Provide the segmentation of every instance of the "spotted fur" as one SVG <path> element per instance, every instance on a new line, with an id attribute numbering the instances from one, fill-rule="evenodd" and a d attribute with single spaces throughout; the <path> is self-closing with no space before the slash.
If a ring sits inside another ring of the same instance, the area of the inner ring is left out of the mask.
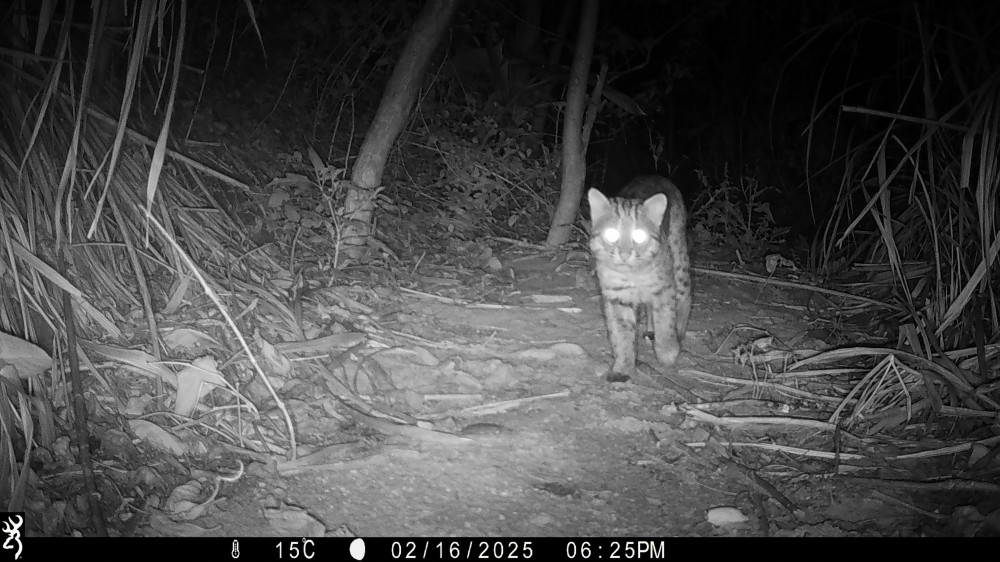
<path id="1" fill-rule="evenodd" d="M 609 199 L 594 188 L 588 192 L 592 224 L 590 246 L 596 262 L 596 269 L 603 299 L 603 307 L 614 363 L 606 378 L 612 381 L 626 380 L 635 373 L 638 334 L 636 327 L 645 312 L 655 334 L 654 347 L 657 359 L 668 367 L 676 362 L 686 330 L 691 308 L 691 284 L 686 232 L 686 212 L 681 194 L 674 184 L 661 176 L 638 177 L 623 188 L 618 197 Z M 609 229 L 619 232 L 617 240 L 607 236 Z M 637 231 L 646 233 L 647 239 L 637 235 Z"/>

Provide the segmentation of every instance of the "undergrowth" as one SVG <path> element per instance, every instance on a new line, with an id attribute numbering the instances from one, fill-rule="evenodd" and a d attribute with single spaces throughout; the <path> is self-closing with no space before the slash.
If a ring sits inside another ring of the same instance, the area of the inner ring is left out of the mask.
<path id="1" fill-rule="evenodd" d="M 756 175 L 749 172 L 734 180 L 730 179 L 727 167 L 718 185 L 712 185 L 712 181 L 701 171 L 696 171 L 702 186 L 700 194 L 692 204 L 691 223 L 695 241 L 702 246 L 732 248 L 745 259 L 759 258 L 783 245 L 789 229 L 777 226 L 771 212 L 770 204 L 765 198 L 770 194 L 779 192 L 776 187 L 761 185 Z"/>
<path id="2" fill-rule="evenodd" d="M 558 189 L 558 166 L 548 147 L 538 142 L 526 121 L 496 117 L 488 104 L 465 98 L 460 103 L 443 97 L 435 103 L 424 103 L 397 161 L 397 189 L 404 194 L 395 200 L 408 200 L 412 205 L 412 219 L 429 229 L 428 234 L 447 235 L 467 239 L 489 234 L 532 239 L 544 238 Z"/>

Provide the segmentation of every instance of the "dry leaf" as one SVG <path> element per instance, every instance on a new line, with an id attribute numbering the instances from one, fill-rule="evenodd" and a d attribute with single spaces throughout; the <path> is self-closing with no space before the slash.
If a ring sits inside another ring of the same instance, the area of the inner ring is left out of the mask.
<path id="1" fill-rule="evenodd" d="M 148 442 L 155 447 L 159 449 L 171 452 L 179 456 L 187 453 L 187 446 L 174 436 L 154 423 L 143 420 L 130 420 L 129 423 L 130 428 L 137 437 Z"/>
<path id="2" fill-rule="evenodd" d="M 223 348 L 224 346 L 211 336 L 201 331 L 189 328 L 178 328 L 163 336 L 163 341 L 170 349 L 175 350 L 194 349 L 198 348 L 200 343 L 204 347 L 212 347 Z"/>
<path id="3" fill-rule="evenodd" d="M 34 344 L 23 339 L 0 332 L 0 368 L 5 364 L 16 368 L 15 372 L 9 369 L 2 370 L 4 376 L 10 379 L 16 376 L 21 379 L 28 379 L 40 374 L 52 367 L 52 358 L 44 351 Z"/>
<path id="4" fill-rule="evenodd" d="M 194 360 L 192 364 L 177 374 L 177 394 L 173 413 L 190 417 L 195 411 L 200 400 L 215 388 L 228 386 L 223 377 L 218 373 L 215 359 L 211 355 Z"/>

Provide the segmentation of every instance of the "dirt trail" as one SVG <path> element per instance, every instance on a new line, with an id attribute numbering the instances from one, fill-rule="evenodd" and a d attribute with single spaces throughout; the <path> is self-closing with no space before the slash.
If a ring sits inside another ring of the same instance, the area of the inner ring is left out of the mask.
<path id="1" fill-rule="evenodd" d="M 286 504 L 300 507 L 331 529 L 343 524 L 359 536 L 498 536 L 603 535 L 618 536 L 761 535 L 762 529 L 748 479 L 718 445 L 703 447 L 704 441 L 749 441 L 800 444 L 809 432 L 717 429 L 694 421 L 674 405 L 680 396 L 652 379 L 611 385 L 601 378 L 610 362 L 596 290 L 582 265 L 557 272 L 534 271 L 521 277 L 520 287 L 531 287 L 502 309 L 443 303 L 417 294 L 402 294 L 402 313 L 384 328 L 421 337 L 433 357 L 411 362 L 393 355 L 380 362 L 396 386 L 424 399 L 413 415 L 434 419 L 435 427 L 467 434 L 443 443 L 398 436 L 371 438 L 371 454 L 284 478 L 261 475 L 224 492 L 230 497 L 206 524 L 220 524 L 219 535 L 274 535 L 261 510 Z M 916 525 L 904 508 L 871 498 L 871 492 L 818 476 L 805 476 L 818 468 L 804 458 L 771 454 L 764 456 L 743 450 L 734 452 L 803 511 L 801 520 L 773 501 L 766 502 L 770 535 L 905 534 Z M 751 324 L 783 338 L 810 328 L 782 303 L 796 301 L 787 293 L 698 276 L 696 280 L 696 300 L 686 347 L 678 368 L 745 377 L 730 357 L 713 355 L 733 325 Z M 555 394 L 496 414 L 441 417 L 433 414 L 481 404 Z M 729 506 L 739 509 L 750 520 L 731 527 L 715 527 L 706 520 L 708 509 Z M 680 376 L 702 397 L 721 400 L 723 391 Z M 529 293 L 570 297 L 557 305 L 527 304 Z M 639 353 L 646 362 L 654 359 L 648 343 Z M 818 442 L 829 446 L 829 436 L 822 436 Z"/>

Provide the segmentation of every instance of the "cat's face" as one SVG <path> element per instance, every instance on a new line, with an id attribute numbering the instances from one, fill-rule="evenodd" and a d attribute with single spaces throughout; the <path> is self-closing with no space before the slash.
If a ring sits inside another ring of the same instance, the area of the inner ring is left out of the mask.
<path id="1" fill-rule="evenodd" d="M 592 226 L 590 248 L 600 264 L 615 267 L 640 267 L 654 259 L 658 254 L 661 242 L 661 225 L 664 218 L 668 200 L 665 194 L 658 193 L 642 201 L 627 199 L 609 199 L 593 187 L 588 193 L 588 200 L 590 204 Z"/>

